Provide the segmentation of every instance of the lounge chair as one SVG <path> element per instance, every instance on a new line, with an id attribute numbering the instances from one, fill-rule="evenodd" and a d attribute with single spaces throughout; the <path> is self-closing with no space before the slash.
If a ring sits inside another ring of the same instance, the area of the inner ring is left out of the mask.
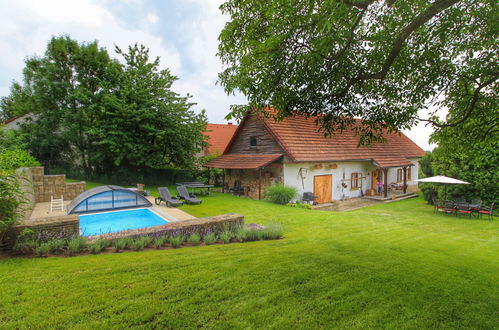
<path id="1" fill-rule="evenodd" d="M 184 186 L 177 186 L 177 190 L 179 198 L 185 200 L 186 203 L 191 204 L 199 204 L 203 202 L 195 197 L 193 194 L 189 194 L 186 187 Z"/>
<path id="2" fill-rule="evenodd" d="M 156 204 L 160 205 L 161 201 L 164 201 L 167 207 L 181 206 L 184 203 L 175 197 L 172 197 L 169 192 L 168 188 L 164 187 L 159 187 L 158 190 L 160 194 L 160 197 L 156 198 Z"/>

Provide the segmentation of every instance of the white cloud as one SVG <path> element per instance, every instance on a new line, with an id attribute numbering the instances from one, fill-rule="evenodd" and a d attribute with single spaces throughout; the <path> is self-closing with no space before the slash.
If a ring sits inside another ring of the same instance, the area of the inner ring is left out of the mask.
<path id="1" fill-rule="evenodd" d="M 178 50 L 174 45 L 147 31 L 130 28 L 104 7 L 90 0 L 70 1 L 47 0 L 43 1 L 30 0 L 32 1 L 0 2 L 0 20 L 2 24 L 0 31 L 0 50 L 2 54 L 2 60 L 0 64 L 0 72 L 11 75 L 13 79 L 20 79 L 26 56 L 42 55 L 48 41 L 51 37 L 66 34 L 79 41 L 89 41 L 98 40 L 100 45 L 106 47 L 111 54 L 116 43 L 121 49 L 139 42 L 150 48 L 150 53 L 153 57 L 160 56 L 164 63 L 168 63 L 168 67 L 176 74 L 181 73 L 181 57 Z"/>
<path id="2" fill-rule="evenodd" d="M 230 104 L 243 104 L 247 102 L 243 95 L 227 96 L 221 86 L 216 85 L 218 74 L 223 68 L 216 54 L 218 49 L 218 36 L 228 18 L 222 15 L 218 8 L 223 0 L 184 0 L 186 4 L 195 5 L 198 9 L 189 18 L 179 17 L 178 21 L 160 23 L 175 24 L 175 30 L 181 35 L 184 44 L 181 49 L 161 35 L 159 31 L 148 30 L 152 25 L 156 26 L 160 24 L 158 13 L 150 9 L 151 3 L 144 3 L 140 0 L 125 0 L 127 10 L 146 23 L 139 28 L 107 9 L 104 5 L 115 3 L 111 1 L 98 2 L 91 0 L 68 1 L 60 0 L 27 0 L 25 1 L 0 1 L 0 21 L 2 25 L 0 32 L 0 50 L 2 57 L 0 64 L 0 96 L 8 95 L 11 80 L 20 80 L 25 58 L 36 54 L 42 56 L 49 38 L 65 33 L 80 41 L 89 41 L 98 40 L 100 45 L 106 47 L 111 54 L 116 43 L 122 49 L 135 43 L 141 43 L 150 48 L 151 57 L 161 56 L 161 66 L 167 67 L 181 79 L 172 86 L 178 92 L 184 95 L 188 93 L 194 96 L 192 101 L 197 103 L 195 110 L 206 109 L 210 122 L 221 123 L 229 111 Z M 425 150 L 434 148 L 427 142 L 432 129 L 423 123 L 405 133 Z M 168 24 L 167 29 L 173 30 Z"/>
<path id="3" fill-rule="evenodd" d="M 147 21 L 152 24 L 156 24 L 159 20 L 159 18 L 156 13 L 151 13 L 153 12 L 149 13 L 148 13 L 146 17 Z"/>

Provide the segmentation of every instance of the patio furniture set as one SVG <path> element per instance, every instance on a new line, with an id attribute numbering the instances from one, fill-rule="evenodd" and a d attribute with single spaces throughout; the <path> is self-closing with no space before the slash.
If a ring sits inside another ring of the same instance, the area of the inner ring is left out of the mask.
<path id="1" fill-rule="evenodd" d="M 447 214 L 453 215 L 457 216 L 458 214 L 465 215 L 472 217 L 480 217 L 486 214 L 491 221 L 493 218 L 494 202 L 489 206 L 482 205 L 482 201 L 478 199 L 467 200 L 463 198 L 458 198 L 454 200 L 445 200 L 440 204 L 437 200 L 435 196 L 432 196 L 434 207 L 434 212 L 441 211 Z"/>

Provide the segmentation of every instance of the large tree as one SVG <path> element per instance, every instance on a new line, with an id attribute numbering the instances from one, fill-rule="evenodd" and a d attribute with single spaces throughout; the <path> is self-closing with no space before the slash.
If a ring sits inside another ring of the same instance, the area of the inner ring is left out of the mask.
<path id="1" fill-rule="evenodd" d="M 491 204 L 499 198 L 499 150 L 499 97 L 490 96 L 476 101 L 476 110 L 468 115 L 465 108 L 459 104 L 468 104 L 474 97 L 471 93 L 466 97 L 456 97 L 447 99 L 450 112 L 447 117 L 448 122 L 456 122 L 462 120 L 466 114 L 467 119 L 456 126 L 442 127 L 432 134 L 432 141 L 439 145 L 430 156 L 431 167 L 434 174 L 441 174 L 461 179 L 471 183 L 470 185 L 454 185 L 448 188 L 448 198 L 463 196 L 480 198 Z"/>
<path id="2" fill-rule="evenodd" d="M 380 128 L 399 129 L 411 127 L 420 120 L 425 120 L 438 127 L 459 125 L 475 111 L 488 111 L 477 107 L 476 102 L 490 94 L 497 94 L 497 82 L 499 78 L 498 39 L 499 3 L 494 0 L 251 0 L 227 0 L 220 9 L 231 17 L 220 35 L 219 55 L 225 66 L 219 77 L 227 92 L 241 91 L 248 98 L 250 107 L 273 106 L 279 110 L 278 117 L 282 118 L 296 111 L 311 115 L 321 115 L 319 124 L 328 132 L 352 123 L 352 117 L 363 117 L 370 128 L 360 132 L 366 143 L 382 134 Z M 459 105 L 465 110 L 452 122 L 442 122 L 434 113 L 448 97 L 466 97 L 467 103 Z M 246 110 L 246 106 L 234 106 L 230 116 L 238 116 Z M 419 119 L 418 111 L 427 109 L 427 116 Z"/>
<path id="3" fill-rule="evenodd" d="M 34 114 L 35 120 L 25 126 L 20 134 L 27 138 L 29 148 L 37 159 L 47 166 L 76 166 L 87 174 L 100 174 L 114 171 L 118 169 L 131 171 L 146 167 L 185 166 L 191 164 L 199 147 L 203 142 L 202 131 L 206 122 L 204 112 L 198 115 L 193 112 L 187 97 L 183 97 L 171 90 L 173 82 L 178 79 L 167 70 L 160 70 L 159 58 L 150 61 L 147 48 L 136 45 L 125 52 L 115 49 L 123 59 L 123 63 L 111 58 L 105 49 L 99 47 L 97 42 L 79 43 L 66 36 L 52 38 L 43 57 L 33 57 L 26 60 L 23 85 L 14 82 L 11 95 L 2 100 L 2 110 L 8 114 L 18 114 L 23 110 Z"/>

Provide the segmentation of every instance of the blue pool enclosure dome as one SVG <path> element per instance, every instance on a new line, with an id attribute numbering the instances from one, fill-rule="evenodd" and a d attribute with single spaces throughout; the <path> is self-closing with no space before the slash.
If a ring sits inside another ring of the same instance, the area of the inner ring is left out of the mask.
<path id="1" fill-rule="evenodd" d="M 141 207 L 148 207 L 153 205 L 144 197 L 129 189 L 123 187 L 111 185 L 97 187 L 84 192 L 75 198 L 67 207 L 68 214 L 74 214 L 92 212 Z"/>

